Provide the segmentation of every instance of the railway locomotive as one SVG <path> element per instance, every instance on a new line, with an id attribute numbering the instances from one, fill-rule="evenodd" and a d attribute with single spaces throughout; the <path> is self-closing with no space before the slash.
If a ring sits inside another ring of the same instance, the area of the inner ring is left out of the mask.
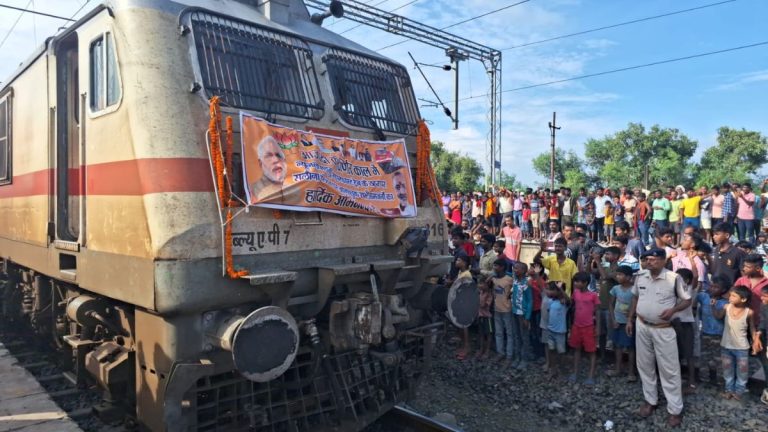
<path id="1" fill-rule="evenodd" d="M 323 212 L 280 211 L 250 206 L 232 221 L 234 264 L 249 275 L 232 278 L 222 275 L 222 216 L 208 152 L 209 98 L 219 97 L 223 116 L 254 115 L 283 126 L 376 141 L 402 138 L 414 167 L 419 114 L 408 73 L 402 66 L 321 26 L 324 17 L 343 13 L 337 1 L 327 14 L 313 14 L 298 0 L 112 0 L 101 5 L 48 40 L 0 86 L 0 258 L 2 262 L 0 312 L 5 320 L 25 324 L 62 351 L 70 379 L 83 386 L 98 385 L 105 400 L 93 409 L 104 419 L 132 418 L 141 430 L 168 431 L 263 430 L 268 431 L 359 430 L 411 395 L 428 366 L 430 350 L 446 321 L 465 327 L 475 317 L 477 295 L 472 283 L 440 286 L 433 277 L 447 272 L 451 261 L 442 211 L 432 198 L 418 202 L 416 218 L 353 217 Z M 244 190 L 239 149 L 230 155 L 232 191 Z"/>

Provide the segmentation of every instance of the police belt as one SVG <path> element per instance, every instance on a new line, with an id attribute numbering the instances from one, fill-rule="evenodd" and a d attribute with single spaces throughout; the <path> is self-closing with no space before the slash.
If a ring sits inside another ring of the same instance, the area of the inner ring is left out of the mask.
<path id="1" fill-rule="evenodd" d="M 647 326 L 654 328 L 667 328 L 672 327 L 672 324 L 668 322 L 658 323 L 654 323 L 647 321 L 640 316 L 638 315 L 637 317 L 641 322 Z"/>

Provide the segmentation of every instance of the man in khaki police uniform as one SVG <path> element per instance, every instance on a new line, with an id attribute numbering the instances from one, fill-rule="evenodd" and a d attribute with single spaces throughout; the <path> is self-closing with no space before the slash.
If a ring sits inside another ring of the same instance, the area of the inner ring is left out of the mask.
<path id="1" fill-rule="evenodd" d="M 691 304 L 690 294 L 686 290 L 682 278 L 675 273 L 664 268 L 666 260 L 666 252 L 662 249 L 652 249 L 642 253 L 645 260 L 645 270 L 639 271 L 633 286 L 633 301 L 629 312 L 626 330 L 630 336 L 636 327 L 636 355 L 638 372 L 641 379 L 645 401 L 638 411 L 638 416 L 649 417 L 657 407 L 658 399 L 656 368 L 658 367 L 669 415 L 667 422 L 668 426 L 673 427 L 680 426 L 682 419 L 683 401 L 676 335 L 671 323 L 674 314 L 683 310 Z"/>

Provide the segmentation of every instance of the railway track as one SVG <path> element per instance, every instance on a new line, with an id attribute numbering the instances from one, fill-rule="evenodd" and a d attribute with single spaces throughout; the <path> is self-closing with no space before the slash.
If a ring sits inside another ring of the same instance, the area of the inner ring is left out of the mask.
<path id="1" fill-rule="evenodd" d="M 102 396 L 97 387 L 79 388 L 74 377 L 70 372 L 64 371 L 61 366 L 65 359 L 51 347 L 40 343 L 38 339 L 28 332 L 5 329 L 0 330 L 0 341 L 16 360 L 18 365 L 26 369 L 38 382 L 59 407 L 85 432 L 129 432 L 136 429 L 130 419 L 121 424 L 106 424 L 95 414 L 94 407 L 102 401 Z M 421 414 L 407 407 L 397 405 L 365 431 L 378 432 L 463 432 L 459 428 L 441 422 Z"/>
<path id="2" fill-rule="evenodd" d="M 38 382 L 54 402 L 85 432 L 126 432 L 134 429 L 131 423 L 125 424 L 107 424 L 95 415 L 93 408 L 102 401 L 101 393 L 94 387 L 78 388 L 72 374 L 64 371 L 60 365 L 62 361 L 61 354 L 55 352 L 52 348 L 41 345 L 35 337 L 25 333 L 13 331 L 6 328 L 0 331 L 0 342 L 17 361 L 17 365 L 26 369 Z M 5 321 L 1 325 L 8 325 Z"/>
<path id="3" fill-rule="evenodd" d="M 463 432 L 463 430 L 457 427 L 436 420 L 419 413 L 407 407 L 401 405 L 397 405 L 387 413 L 378 421 L 366 430 L 373 432 Z"/>

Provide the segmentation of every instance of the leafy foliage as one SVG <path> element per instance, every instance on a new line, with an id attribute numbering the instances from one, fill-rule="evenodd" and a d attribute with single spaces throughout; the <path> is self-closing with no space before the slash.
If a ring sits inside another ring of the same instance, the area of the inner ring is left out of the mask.
<path id="1" fill-rule="evenodd" d="M 565 186 L 575 190 L 584 187 L 594 186 L 595 178 L 585 171 L 585 163 L 575 152 L 571 151 L 566 152 L 558 148 L 555 152 L 555 187 Z M 533 159 L 533 167 L 536 172 L 547 179 L 550 179 L 550 160 L 551 152 L 544 152 Z M 545 184 L 549 185 L 549 181 Z"/>
<path id="2" fill-rule="evenodd" d="M 648 188 L 653 188 L 680 184 L 713 185 L 728 181 L 736 182 L 755 181 L 756 172 L 768 162 L 768 139 L 759 132 L 722 127 L 718 129 L 717 144 L 705 151 L 699 165 L 690 161 L 699 145 L 675 128 L 665 128 L 655 125 L 648 129 L 639 123 L 629 123 L 627 128 L 600 139 L 590 139 L 585 144 L 585 160 L 573 151 L 556 150 L 555 163 L 555 187 L 565 186 L 575 190 L 584 187 L 608 186 L 612 187 L 645 185 L 646 167 L 648 171 Z M 442 142 L 432 142 L 432 163 L 441 190 L 458 191 L 482 190 L 478 182 L 483 174 L 480 163 L 471 157 L 447 150 Z M 550 162 L 550 152 L 544 152 L 533 159 L 533 169 L 548 181 L 544 183 L 549 186 Z M 513 175 L 502 171 L 500 185 L 508 189 L 519 190 L 526 187 Z"/>
<path id="3" fill-rule="evenodd" d="M 738 130 L 727 127 L 718 128 L 717 145 L 709 148 L 704 152 L 701 162 L 697 169 L 697 185 L 705 185 L 709 186 L 727 181 L 742 183 L 751 180 L 761 166 L 768 162 L 768 139 L 759 132 L 742 129 Z"/>
<path id="4" fill-rule="evenodd" d="M 653 187 L 690 183 L 693 167 L 689 160 L 696 151 L 697 143 L 673 128 L 662 128 L 656 125 L 647 130 L 641 123 L 630 123 L 626 129 L 600 139 L 590 139 L 585 144 L 585 156 L 588 165 L 594 169 L 597 177 L 601 179 L 605 186 L 618 187 L 624 185 L 644 185 L 646 169 L 648 170 L 648 186 Z"/>
<path id="5" fill-rule="evenodd" d="M 483 171 L 478 161 L 471 157 L 447 150 L 443 142 L 433 141 L 431 147 L 431 161 L 440 190 L 469 192 L 481 189 L 478 182 L 483 173 Z"/>
<path id="6" fill-rule="evenodd" d="M 523 190 L 527 187 L 517 180 L 515 174 L 509 174 L 503 170 L 500 175 L 501 179 L 500 183 L 497 185 L 505 188 L 509 190 Z"/>

